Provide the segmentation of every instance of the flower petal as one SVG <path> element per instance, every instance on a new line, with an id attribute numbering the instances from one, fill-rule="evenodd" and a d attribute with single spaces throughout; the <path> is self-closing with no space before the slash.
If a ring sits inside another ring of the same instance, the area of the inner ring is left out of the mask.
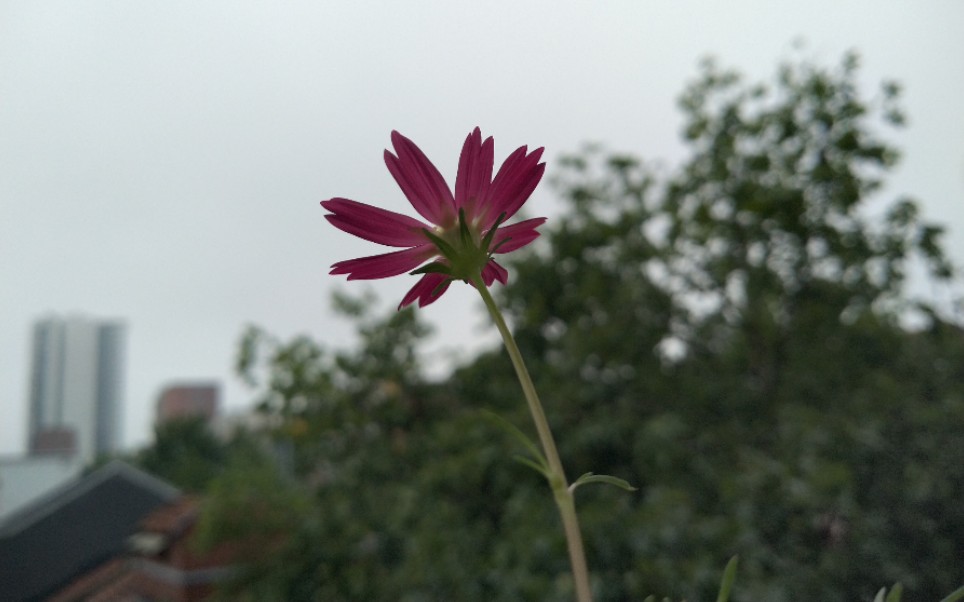
<path id="1" fill-rule="evenodd" d="M 495 280 L 497 280 L 504 285 L 508 280 L 508 271 L 494 260 L 490 260 L 484 267 L 481 274 L 484 282 L 487 287 L 492 285 Z"/>
<path id="2" fill-rule="evenodd" d="M 525 220 L 509 226 L 499 227 L 494 236 L 492 242 L 492 248 L 499 254 L 511 252 L 523 247 L 534 241 L 541 234 L 535 229 L 545 222 L 547 218 L 542 217 Z"/>
<path id="3" fill-rule="evenodd" d="M 394 130 L 391 137 L 397 156 L 386 150 L 384 157 L 388 169 L 416 211 L 435 225 L 448 226 L 455 222 L 455 202 L 450 189 L 437 169 L 432 163 L 413 142 Z"/>
<path id="4" fill-rule="evenodd" d="M 412 247 L 421 245 L 427 242 L 422 229 L 429 227 L 411 217 L 340 197 L 320 202 L 323 207 L 332 213 L 325 216 L 333 225 L 344 231 L 366 240 L 380 244 L 399 247 Z"/>
<path id="5" fill-rule="evenodd" d="M 333 264 L 330 274 L 334 275 L 347 274 L 349 280 L 363 279 L 362 280 L 386 278 L 411 271 L 436 254 L 434 246 L 427 244 L 404 250 L 378 255 L 343 261 Z"/>
<path id="6" fill-rule="evenodd" d="M 494 158 L 493 141 L 492 137 L 486 138 L 483 143 L 480 130 L 477 126 L 473 132 L 469 134 L 464 143 L 460 157 L 455 187 L 455 202 L 457 208 L 464 208 L 468 219 L 473 221 L 491 182 Z"/>
<path id="7" fill-rule="evenodd" d="M 420 308 L 432 303 L 442 296 L 449 286 L 451 281 L 446 282 L 447 277 L 441 274 L 434 273 L 430 273 L 423 276 L 405 295 L 398 308 L 401 309 L 417 300 Z"/>
<path id="8" fill-rule="evenodd" d="M 541 179 L 545 169 L 545 163 L 538 163 L 544 150 L 540 148 L 525 156 L 527 146 L 522 146 L 509 156 L 503 164 L 494 179 L 488 191 L 486 204 L 487 208 L 482 227 L 487 228 L 493 224 L 500 214 L 505 213 L 505 219 L 511 218 L 527 200 Z"/>

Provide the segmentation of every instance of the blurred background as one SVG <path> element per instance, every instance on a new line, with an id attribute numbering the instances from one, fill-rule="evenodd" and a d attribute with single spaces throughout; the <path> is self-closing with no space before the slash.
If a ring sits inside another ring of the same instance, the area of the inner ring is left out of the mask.
<path id="1" fill-rule="evenodd" d="M 604 555 L 677 562 L 681 572 L 622 567 L 602 600 L 645 593 L 698 596 L 740 546 L 766 550 L 776 533 L 797 533 L 784 562 L 749 561 L 753 599 L 788 600 L 789 583 L 769 580 L 783 568 L 802 584 L 817 574 L 843 597 L 870 587 L 846 568 L 865 560 L 881 586 L 903 577 L 924 592 L 943 591 L 961 572 L 942 564 L 962 551 L 960 533 L 914 557 L 947 579 L 907 572 L 914 562 L 891 554 L 908 542 L 878 534 L 888 544 L 826 560 L 806 538 L 833 543 L 862 510 L 858 455 L 833 466 L 829 439 L 875 441 L 886 432 L 861 430 L 863 410 L 887 406 L 866 424 L 898 417 L 915 395 L 961 409 L 959 286 L 947 267 L 964 256 L 964 36 L 964 6 L 955 2 L 731 2 L 606 2 L 227 3 L 0 2 L 0 455 L 18 459 L 32 446 L 31 373 L 39 337 L 70 337 L 42 324 L 72 324 L 111 370 L 110 436 L 46 432 L 41 447 L 63 444 L 145 460 L 159 424 L 179 413 L 234 417 L 244 424 L 254 409 L 292 473 L 318 485 L 339 471 L 317 464 L 346 450 L 302 449 L 294 435 L 327 432 L 337 412 L 318 419 L 319 371 L 341 384 L 338 395 L 408 399 L 402 416 L 384 416 L 395 454 L 411 443 L 410 422 L 452 396 L 509 411 L 515 391 L 492 384 L 450 392 L 498 358 L 485 353 L 498 341 L 470 288 L 454 285 L 439 304 L 392 316 L 410 276 L 363 285 L 327 275 L 330 263 L 375 252 L 372 245 L 329 227 L 318 202 L 337 195 L 413 214 L 381 160 L 393 128 L 414 139 L 452 184 L 463 138 L 475 126 L 495 138 L 497 163 L 518 146 L 546 147 L 547 177 L 526 205 L 527 216 L 550 216 L 541 245 L 521 253 L 504 300 L 537 366 L 580 377 L 593 394 L 577 395 L 557 419 L 579 467 L 640 481 L 652 514 L 632 520 L 699 524 L 704 531 L 597 550 L 590 566 L 622 566 Z M 681 447 L 700 457 L 744 436 L 760 453 L 724 455 L 759 480 L 703 482 L 684 493 L 646 491 L 647 466 L 718 474 L 676 456 Z M 929 475 L 917 482 L 922 509 L 905 517 L 911 531 L 947 533 L 945 503 L 964 492 L 961 478 Z M 737 489 L 767 500 L 814 486 L 815 492 L 764 535 L 740 529 L 757 522 L 753 502 L 738 502 Z M 847 410 L 843 435 L 814 425 L 821 442 L 776 429 L 817 419 L 795 404 L 807 399 Z M 764 400 L 796 414 L 703 441 L 692 432 L 707 419 L 751 424 Z M 457 599 L 532 599 L 547 587 L 565 599 L 566 582 L 518 580 L 513 591 L 481 585 Z M 821 378 L 850 361 L 871 381 L 909 370 L 887 394 L 860 386 L 834 397 L 849 377 Z M 591 424 L 592 404 L 649 434 L 644 446 L 626 432 L 576 431 L 574 423 Z M 738 522 L 660 515 L 687 502 L 702 495 Z M 390 558 L 409 558 L 402 543 L 363 528 L 345 536 Z M 182 488 L 204 490 L 223 466 L 203 475 L 159 474 Z M 499 562 L 553 575 L 555 560 L 518 558 L 514 549 Z M 829 325 L 855 327 L 835 342 L 799 349 L 788 343 L 834 331 Z M 235 370 L 239 347 L 252 352 L 245 367 L 267 376 L 249 388 Z M 605 334 L 616 301 L 640 325 Z M 914 356 L 948 364 L 939 376 L 906 365 Z M 919 465 L 900 467 L 906 478 L 942 463 L 919 449 Z M 935 408 L 926 429 L 906 433 L 909 446 L 946 422 Z M 491 524 L 515 524 L 497 509 L 460 509 L 473 519 L 489 511 Z M 616 399 L 647 399 L 640 414 L 603 405 Z M 350 585 L 328 599 L 379 599 Z M 546 293 L 593 270 L 611 276 Z M 694 542 L 715 541 L 699 562 L 687 556 Z M 321 362 L 304 374 L 290 376 L 292 359 Z M 666 415 L 663 409 L 691 402 L 700 412 Z M 632 503 L 607 491 L 599 508 Z M 261 347 L 291 353 L 258 362 Z M 446 552 L 448 543 L 434 541 L 417 553 Z M 458 481 L 464 467 L 427 478 Z M 940 331 L 941 343 L 907 334 Z M 628 247 L 606 249 L 601 240 L 615 237 Z M 385 352 L 386 338 L 412 354 Z M 690 578 L 692 589 L 659 590 Z M 780 458 L 804 461 L 799 475 Z M 401 518 L 386 531 L 416 527 Z M 961 442 L 946 432 L 945 452 Z M 447 381 L 456 365 L 470 374 Z"/>
<path id="2" fill-rule="evenodd" d="M 550 175 L 559 156 L 595 141 L 672 167 L 684 157 L 676 98 L 702 58 L 711 55 L 756 79 L 771 74 L 799 39 L 806 41 L 805 55 L 832 62 L 852 48 L 864 57 L 859 82 L 869 93 L 887 77 L 902 83 L 909 126 L 893 137 L 904 158 L 886 184 L 890 194 L 914 193 L 927 215 L 948 225 L 948 252 L 964 257 L 964 121 L 964 81 L 954 75 L 964 61 L 961 6 L 950 3 L 811 3 L 778 7 L 766 2 L 738 2 L 724 8 L 701 2 L 580 4 L 551 2 L 476 6 L 430 2 L 404 5 L 289 3 L 282 7 L 263 3 L 3 3 L 0 24 L 0 274 L 0 405 L 0 451 L 14 452 L 26 444 L 29 339 L 33 322 L 49 312 L 121 319 L 129 326 L 124 445 L 143 444 L 149 435 L 153 401 L 166 380 L 215 377 L 224 383 L 227 407 L 243 407 L 248 401 L 231 374 L 231 354 L 243 326 L 251 321 L 280 334 L 306 332 L 335 343 L 352 331 L 330 313 L 329 294 L 344 282 L 326 275 L 330 263 L 371 252 L 368 244 L 327 227 L 318 201 L 341 195 L 403 211 L 409 208 L 381 160 L 393 128 L 414 139 L 450 180 L 454 175 L 462 139 L 476 125 L 495 137 L 498 162 L 519 145 L 545 146 Z M 471 291 L 455 289 L 425 316 L 440 326 L 437 343 L 466 356 L 488 332 Z M 560 208 L 545 185 L 528 205 L 532 215 L 553 215 Z M 398 299 L 410 285 L 404 278 L 377 284 L 382 298 Z"/>

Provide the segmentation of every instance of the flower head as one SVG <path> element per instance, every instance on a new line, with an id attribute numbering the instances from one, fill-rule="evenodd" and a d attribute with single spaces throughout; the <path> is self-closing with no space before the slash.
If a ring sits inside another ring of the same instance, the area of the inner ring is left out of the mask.
<path id="1" fill-rule="evenodd" d="M 530 196 L 544 173 L 545 163 L 540 163 L 543 147 L 531 152 L 524 145 L 510 154 L 493 178 L 493 138 L 483 139 L 478 127 L 466 139 L 461 152 L 454 194 L 435 166 L 411 140 L 394 131 L 391 136 L 395 153 L 385 150 L 384 157 L 388 169 L 413 207 L 428 223 L 397 213 L 347 199 L 336 197 L 322 202 L 328 221 L 339 229 L 369 241 L 403 249 L 394 252 L 338 262 L 332 266 L 331 274 L 347 274 L 349 280 L 386 278 L 406 273 L 422 275 L 402 300 L 399 309 L 417 301 L 420 307 L 430 304 L 440 297 L 454 280 L 470 281 L 480 277 L 487 287 L 496 281 L 506 284 L 509 272 L 491 257 L 517 250 L 540 236 L 536 229 L 546 218 L 528 219 L 506 226 L 505 222 L 515 214 Z"/>

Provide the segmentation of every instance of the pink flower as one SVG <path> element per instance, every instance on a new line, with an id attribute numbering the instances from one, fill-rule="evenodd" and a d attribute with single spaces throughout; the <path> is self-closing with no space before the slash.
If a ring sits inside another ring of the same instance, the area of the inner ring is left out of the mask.
<path id="1" fill-rule="evenodd" d="M 402 300 L 399 309 L 417 301 L 420 307 L 432 303 L 442 295 L 453 280 L 467 281 L 480 277 L 487 287 L 495 281 L 507 283 L 508 271 L 491 257 L 517 250 L 540 236 L 536 229 L 546 218 L 527 219 L 508 226 L 502 225 L 517 212 L 530 196 L 544 173 L 545 163 L 538 163 L 544 148 L 528 153 L 524 145 L 509 155 L 493 179 L 493 138 L 483 140 L 479 127 L 466 137 L 460 157 L 454 195 L 437 169 L 413 142 L 393 130 L 391 137 L 395 154 L 386 150 L 384 156 L 388 169 L 412 205 L 428 224 L 408 216 L 344 198 L 333 198 L 320 203 L 329 213 L 325 217 L 337 228 L 369 241 L 403 249 L 389 253 L 338 262 L 332 266 L 331 274 L 348 274 L 348 280 L 385 278 L 406 273 L 423 274 Z"/>

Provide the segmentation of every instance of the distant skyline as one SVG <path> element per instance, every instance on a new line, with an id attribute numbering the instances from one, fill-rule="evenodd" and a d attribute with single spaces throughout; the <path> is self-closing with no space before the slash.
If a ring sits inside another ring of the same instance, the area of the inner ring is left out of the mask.
<path id="1" fill-rule="evenodd" d="M 351 341 L 351 325 L 334 317 L 329 302 L 332 291 L 375 291 L 386 308 L 394 306 L 411 284 L 406 277 L 364 285 L 327 275 L 330 263 L 371 252 L 370 245 L 329 227 L 318 202 L 337 195 L 408 212 L 407 204 L 381 160 L 394 128 L 418 143 L 452 183 L 462 140 L 475 125 L 494 138 L 497 163 L 518 145 L 545 146 L 549 180 L 561 156 L 594 141 L 672 169 L 685 157 L 676 98 L 707 54 L 755 81 L 772 77 L 780 60 L 804 57 L 829 67 L 851 48 L 862 56 L 860 83 L 869 98 L 884 78 L 902 83 L 909 126 L 899 131 L 880 130 L 904 155 L 879 198 L 889 201 L 906 194 L 921 201 L 924 217 L 946 225 L 950 257 L 964 264 L 964 55 L 964 3 L 955 1 L 894 2 L 819 0 L 803 3 L 616 0 L 602 3 L 545 0 L 467 4 L 430 0 L 412 3 L 226 2 L 135 3 L 67 0 L 36 2 L 0 0 L 0 414 L 0 455 L 23 452 L 27 439 L 31 326 L 46 313 L 121 317 L 128 327 L 124 445 L 130 447 L 148 442 L 157 396 L 169 382 L 219 380 L 222 412 L 249 408 L 252 394 L 232 374 L 235 349 L 246 324 L 255 323 L 283 338 L 305 332 L 333 348 Z M 438 370 L 450 357 L 464 357 L 496 339 L 469 288 L 453 286 L 443 300 L 422 312 L 438 329 L 426 361 Z M 559 209 L 547 180 L 526 204 L 531 216 L 554 215 Z M 801 53 L 791 49 L 798 38 L 806 42 Z"/>
<path id="2" fill-rule="evenodd" d="M 123 323 L 110 320 L 98 320 L 75 316 L 69 317 L 47 316 L 34 323 L 30 362 L 30 379 L 28 449 L 31 454 L 64 453 L 76 454 L 87 464 L 100 455 L 120 451 L 122 433 L 121 414 L 124 405 L 126 336 Z"/>

